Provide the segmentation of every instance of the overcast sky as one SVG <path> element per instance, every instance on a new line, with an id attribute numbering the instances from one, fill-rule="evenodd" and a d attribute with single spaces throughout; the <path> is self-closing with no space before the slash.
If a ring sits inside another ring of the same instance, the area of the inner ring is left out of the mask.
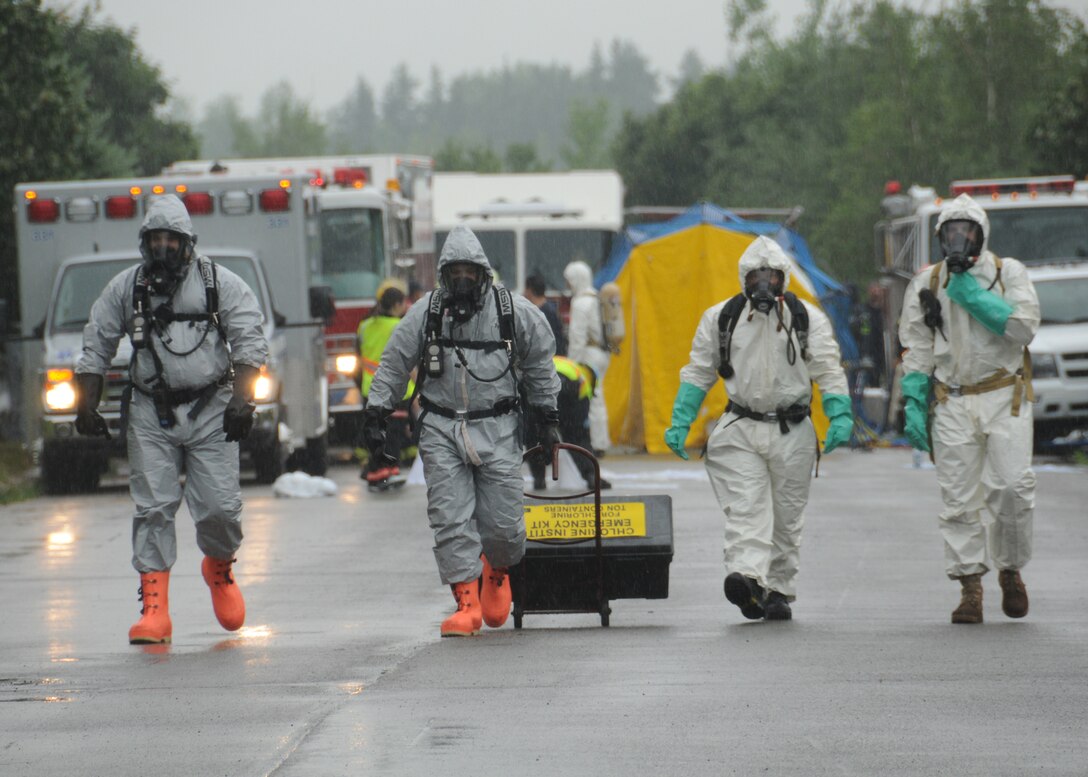
<path id="1" fill-rule="evenodd" d="M 594 42 L 605 49 L 616 37 L 634 43 L 664 80 L 675 75 L 686 50 L 693 49 L 710 68 L 722 65 L 727 60 L 728 46 L 723 0 L 668 0 L 646 4 L 622 0 L 390 0 L 306 0 L 302 2 L 270 2 L 266 0 L 186 0 L 165 4 L 151 0 L 100 0 L 99 18 L 107 18 L 125 30 L 135 29 L 138 43 L 146 58 L 159 67 L 173 92 L 189 101 L 198 119 L 206 102 L 226 93 L 240 97 L 245 111 L 254 112 L 265 89 L 284 79 L 320 113 L 345 99 L 361 75 L 379 97 L 393 67 L 402 61 L 425 85 L 432 65 L 439 67 L 447 83 L 459 74 L 521 62 L 567 64 L 577 71 L 587 67 Z M 807 0 L 767 0 L 777 19 L 780 39 L 790 35 L 797 17 L 808 8 Z M 1088 19 L 1088 0 L 1051 0 L 1050 5 L 1064 7 Z M 940 6 L 940 0 L 906 0 L 931 12 Z M 49 0 L 52 7 L 71 7 L 71 1 Z"/>

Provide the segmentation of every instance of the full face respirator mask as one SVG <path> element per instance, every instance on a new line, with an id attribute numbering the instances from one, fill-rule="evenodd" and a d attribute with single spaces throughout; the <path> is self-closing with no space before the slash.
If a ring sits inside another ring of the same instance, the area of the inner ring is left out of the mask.
<path id="1" fill-rule="evenodd" d="M 747 274 L 745 281 L 745 294 L 753 308 L 760 313 L 768 314 L 773 308 L 777 300 L 783 295 L 784 275 L 781 271 L 769 268 L 760 268 Z"/>
<path id="2" fill-rule="evenodd" d="M 481 269 L 473 264 L 471 273 L 465 273 L 461 271 L 455 274 L 450 267 L 443 270 L 443 284 L 449 296 L 449 308 L 452 318 L 459 323 L 463 323 L 469 320 L 478 308 L 486 285 L 486 276 Z"/>
<path id="3" fill-rule="evenodd" d="M 172 245 L 170 240 L 152 240 L 152 233 L 147 233 L 142 239 L 141 248 L 146 276 L 152 291 L 158 294 L 170 294 L 182 277 L 192 255 L 194 239 L 179 233 L 168 233 L 177 240 L 177 245 Z"/>
<path id="4" fill-rule="evenodd" d="M 956 273 L 965 272 L 971 268 L 982 250 L 983 238 L 982 226 L 971 220 L 950 220 L 942 223 L 938 231 L 938 236 L 940 244 L 949 272 Z"/>

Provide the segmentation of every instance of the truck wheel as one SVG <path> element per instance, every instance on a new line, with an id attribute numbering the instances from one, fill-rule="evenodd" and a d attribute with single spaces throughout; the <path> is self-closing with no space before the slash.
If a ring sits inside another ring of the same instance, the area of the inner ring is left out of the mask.
<path id="1" fill-rule="evenodd" d="M 301 467 L 303 471 L 312 476 L 324 476 L 328 468 L 328 438 L 327 433 L 320 436 L 307 439 L 306 446 Z"/>
<path id="2" fill-rule="evenodd" d="M 272 484 L 286 469 L 286 457 L 285 448 L 278 438 L 269 448 L 256 451 L 254 455 L 254 464 L 257 482 L 264 484 Z"/>
<path id="3" fill-rule="evenodd" d="M 96 491 L 99 485 L 101 472 L 101 462 L 98 458 L 91 456 L 80 457 L 56 445 L 47 443 L 43 448 L 40 464 L 42 490 L 48 494 L 65 494 Z"/>

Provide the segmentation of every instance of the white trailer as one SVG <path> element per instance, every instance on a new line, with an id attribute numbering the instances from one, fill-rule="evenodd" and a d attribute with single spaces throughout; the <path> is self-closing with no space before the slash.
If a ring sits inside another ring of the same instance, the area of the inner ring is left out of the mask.
<path id="1" fill-rule="evenodd" d="M 460 223 L 470 227 L 478 236 L 493 267 L 507 287 L 520 291 L 529 275 L 538 274 L 544 276 L 551 294 L 558 294 L 566 287 L 561 273 L 569 262 L 580 258 L 596 271 L 609 255 L 613 241 L 623 226 L 623 183 L 618 173 L 607 169 L 548 173 L 483 174 L 479 173 L 436 173 L 434 183 L 434 212 L 438 250 L 451 229 Z"/>

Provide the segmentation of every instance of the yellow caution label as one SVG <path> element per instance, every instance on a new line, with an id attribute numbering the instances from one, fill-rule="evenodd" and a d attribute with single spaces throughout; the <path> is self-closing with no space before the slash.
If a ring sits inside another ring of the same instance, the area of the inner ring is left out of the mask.
<path id="1" fill-rule="evenodd" d="M 557 504 L 526 504 L 524 510 L 526 532 L 528 540 L 569 539 L 591 539 L 595 537 L 595 506 L 591 503 L 561 503 Z M 601 504 L 601 534 L 603 538 L 646 537 L 646 505 L 641 502 Z"/>

